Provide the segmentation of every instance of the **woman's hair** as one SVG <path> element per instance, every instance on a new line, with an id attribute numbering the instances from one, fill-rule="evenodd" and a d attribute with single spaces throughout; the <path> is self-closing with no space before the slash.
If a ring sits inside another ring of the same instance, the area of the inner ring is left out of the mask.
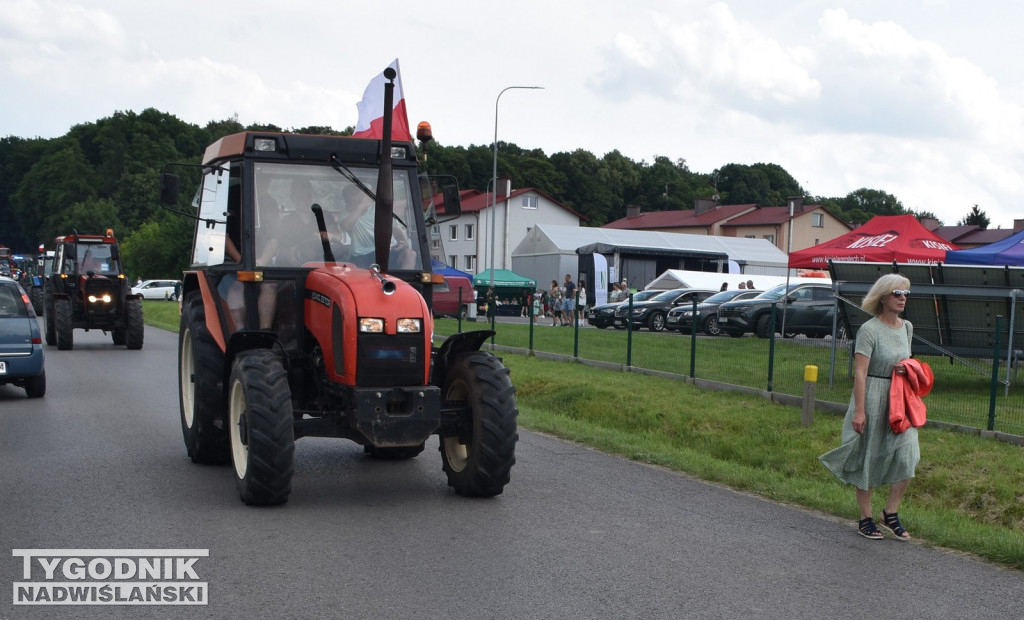
<path id="1" fill-rule="evenodd" d="M 902 275 L 895 273 L 882 275 L 870 289 L 863 299 L 861 305 L 861 309 L 877 317 L 882 311 L 882 301 L 885 296 L 890 294 L 895 290 L 907 290 L 910 286 L 910 281 Z"/>

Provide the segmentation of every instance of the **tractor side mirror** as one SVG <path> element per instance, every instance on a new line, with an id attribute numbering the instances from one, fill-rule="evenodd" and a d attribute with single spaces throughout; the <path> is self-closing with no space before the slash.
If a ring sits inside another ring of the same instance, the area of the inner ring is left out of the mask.
<path id="1" fill-rule="evenodd" d="M 454 217 L 461 215 L 461 201 L 459 191 L 457 185 L 447 185 L 443 187 L 444 208 L 445 216 Z"/>
<path id="2" fill-rule="evenodd" d="M 168 172 L 162 174 L 161 183 L 161 188 L 160 199 L 162 204 L 172 205 L 177 203 L 179 196 L 179 179 L 178 175 Z"/>

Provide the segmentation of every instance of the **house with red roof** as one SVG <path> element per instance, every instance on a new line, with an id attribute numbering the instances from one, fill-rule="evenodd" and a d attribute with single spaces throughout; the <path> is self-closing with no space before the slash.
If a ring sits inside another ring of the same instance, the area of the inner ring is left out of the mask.
<path id="1" fill-rule="evenodd" d="M 460 191 L 462 213 L 454 219 L 444 216 L 443 203 L 438 206 L 438 221 L 431 232 L 431 256 L 454 268 L 476 274 L 491 267 L 511 270 L 511 252 L 526 236 L 530 229 L 540 224 L 563 226 L 579 226 L 588 218 L 535 188 L 512 189 L 510 179 L 497 179 L 498 194 L 471 189 Z"/>
<path id="2" fill-rule="evenodd" d="M 694 210 L 688 210 L 641 213 L 639 207 L 628 206 L 626 217 L 607 224 L 604 228 L 643 230 L 715 236 L 766 239 L 782 251 L 795 251 L 811 247 L 849 232 L 851 227 L 819 205 L 804 205 L 802 199 L 793 199 L 793 229 L 792 246 L 789 239 L 790 206 L 776 207 L 763 207 L 756 204 L 732 205 L 718 205 L 713 199 L 696 199 Z"/>

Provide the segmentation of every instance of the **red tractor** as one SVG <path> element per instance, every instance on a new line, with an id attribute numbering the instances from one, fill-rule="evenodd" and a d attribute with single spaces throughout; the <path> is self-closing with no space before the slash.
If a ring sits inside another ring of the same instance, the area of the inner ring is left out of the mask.
<path id="1" fill-rule="evenodd" d="M 438 435 L 443 470 L 457 494 L 488 497 L 500 494 L 509 480 L 517 438 L 517 408 L 508 371 L 496 357 L 479 349 L 492 332 L 476 331 L 456 335 L 433 347 L 432 286 L 444 280 L 431 271 L 423 196 L 434 197 L 432 182 L 418 173 L 414 145 L 408 142 L 248 131 L 224 137 L 208 147 L 201 164 L 201 186 L 193 203 L 198 209 L 191 268 L 183 274 L 179 342 L 179 386 L 181 423 L 188 456 L 196 463 L 230 462 L 242 501 L 264 506 L 286 502 L 291 491 L 295 440 L 306 435 L 354 440 L 373 458 L 402 459 L 418 455 L 431 435 Z M 178 175 L 164 172 L 161 201 L 166 205 L 178 203 Z M 444 191 L 446 214 L 460 211 L 456 187 Z M 385 110 L 390 110 L 390 83 L 385 94 Z M 390 114 L 386 115 L 384 136 L 390 136 Z"/>
<path id="2" fill-rule="evenodd" d="M 132 293 L 130 285 L 123 272 L 118 242 L 112 230 L 108 229 L 105 234 L 73 234 L 57 237 L 54 255 L 43 283 L 44 336 L 46 344 L 62 350 L 73 349 L 73 329 L 97 329 L 110 333 L 114 344 L 137 350 L 142 348 L 144 339 L 144 322 L 143 309 L 140 296 Z"/>

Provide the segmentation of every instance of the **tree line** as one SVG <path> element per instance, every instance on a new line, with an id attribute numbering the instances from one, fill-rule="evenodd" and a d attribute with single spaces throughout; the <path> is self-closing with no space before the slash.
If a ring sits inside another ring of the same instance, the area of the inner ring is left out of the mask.
<path id="1" fill-rule="evenodd" d="M 284 130 L 274 125 L 241 125 L 236 118 L 210 122 L 201 127 L 152 108 L 140 112 L 119 112 L 95 122 L 76 125 L 61 137 L 51 139 L 12 137 L 0 138 L 0 243 L 19 253 L 34 253 L 39 244 L 51 248 L 55 237 L 73 232 L 96 233 L 112 228 L 121 242 L 125 266 L 131 278 L 177 278 L 189 263 L 194 221 L 159 208 L 160 173 L 167 162 L 199 162 L 206 147 L 223 136 L 242 131 L 283 131 L 324 135 L 351 135 L 353 127 L 338 131 L 322 125 Z M 635 161 L 614 150 L 599 157 L 583 149 L 546 155 L 542 149 L 524 149 L 512 143 L 499 142 L 499 178 L 511 178 L 517 187 L 534 187 L 585 216 L 584 226 L 600 226 L 625 216 L 627 205 L 639 205 L 644 212 L 692 209 L 696 198 L 718 196 L 719 204 L 785 205 L 789 196 L 805 196 L 805 204 L 820 204 L 845 221 L 859 225 L 875 215 L 911 214 L 934 217 L 932 213 L 908 211 L 896 197 L 877 189 L 862 188 L 841 197 L 811 196 L 783 167 L 765 162 L 751 165 L 730 163 L 708 173 L 690 171 L 685 160 L 656 155 L 652 161 Z M 432 174 L 453 175 L 463 189 L 489 190 L 493 164 L 493 145 L 448 146 L 430 141 L 427 148 L 427 170 Z M 988 220 L 976 205 L 971 215 Z"/>

